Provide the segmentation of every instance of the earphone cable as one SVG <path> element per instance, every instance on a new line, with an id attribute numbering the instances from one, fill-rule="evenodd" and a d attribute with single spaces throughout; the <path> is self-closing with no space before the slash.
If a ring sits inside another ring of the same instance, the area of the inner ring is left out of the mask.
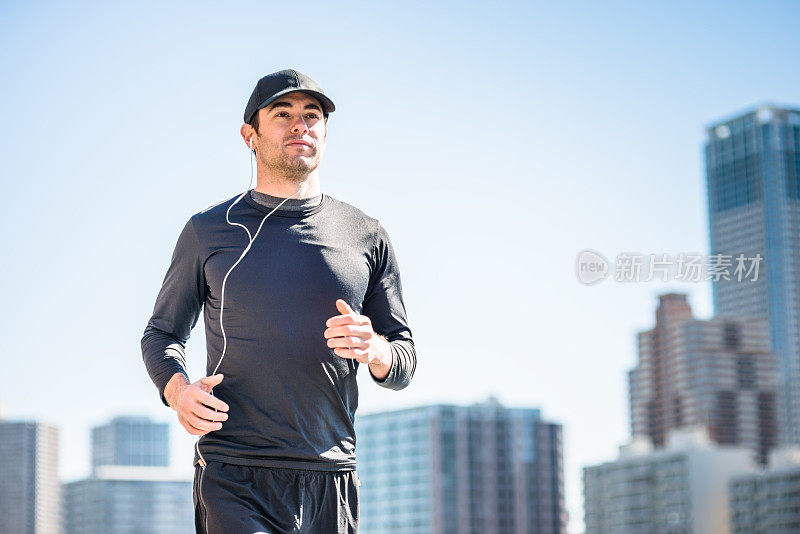
<path id="1" fill-rule="evenodd" d="M 240 256 L 237 260 L 230 268 L 224 276 L 221 289 L 220 306 L 220 328 L 223 339 L 223 349 L 220 357 L 213 371 L 209 376 L 216 375 L 226 354 L 227 346 L 227 339 L 224 328 L 223 320 L 225 289 L 226 283 L 229 276 L 236 266 L 240 263 L 251 248 L 255 240 L 258 236 L 267 218 L 277 210 L 288 200 L 301 193 L 308 182 L 304 182 L 300 187 L 293 195 L 284 199 L 263 218 L 255 233 L 251 236 L 249 229 L 244 225 L 230 220 L 230 212 L 233 206 L 241 200 L 246 195 L 250 192 L 252 184 L 254 172 L 254 167 L 253 163 L 255 151 L 251 151 L 251 165 L 250 182 L 246 191 L 241 194 L 226 210 L 226 221 L 229 225 L 238 226 L 244 229 L 248 236 L 248 243 Z M 199 449 L 200 435 L 195 444 L 195 449 L 198 455 L 199 461 L 201 468 L 205 468 L 206 463 Z M 209 393 L 213 396 L 213 390 Z"/>

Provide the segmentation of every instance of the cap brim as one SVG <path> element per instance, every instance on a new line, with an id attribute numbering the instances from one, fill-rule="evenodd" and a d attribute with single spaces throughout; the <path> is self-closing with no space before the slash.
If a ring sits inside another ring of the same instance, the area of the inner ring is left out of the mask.
<path id="1" fill-rule="evenodd" d="M 313 90 L 297 88 L 287 88 L 277 93 L 258 105 L 252 115 L 244 122 L 249 123 L 253 116 L 260 109 L 262 109 L 281 97 L 289 93 L 296 92 L 302 92 L 314 97 L 319 101 L 324 112 L 328 114 L 336 110 L 332 101 L 328 97 L 323 94 Z"/>

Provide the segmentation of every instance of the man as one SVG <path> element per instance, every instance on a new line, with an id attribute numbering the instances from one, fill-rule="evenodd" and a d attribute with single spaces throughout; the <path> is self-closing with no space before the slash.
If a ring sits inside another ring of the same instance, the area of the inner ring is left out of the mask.
<path id="1" fill-rule="evenodd" d="M 257 188 L 193 215 L 182 230 L 141 344 L 145 365 L 164 402 L 175 410 L 179 421 L 190 434 L 201 436 L 196 446 L 194 491 L 196 531 L 212 533 L 357 532 L 359 511 L 353 422 L 358 402 L 356 375 L 359 363 L 366 364 L 374 382 L 396 391 L 408 385 L 416 369 L 416 354 L 403 303 L 398 267 L 389 237 L 382 225 L 356 208 L 320 192 L 318 167 L 325 148 L 328 115 L 336 108 L 315 81 L 292 69 L 267 75 L 258 82 L 246 107 L 241 136 L 257 157 Z M 204 306 L 208 376 L 192 383 L 185 370 L 185 344 Z"/>

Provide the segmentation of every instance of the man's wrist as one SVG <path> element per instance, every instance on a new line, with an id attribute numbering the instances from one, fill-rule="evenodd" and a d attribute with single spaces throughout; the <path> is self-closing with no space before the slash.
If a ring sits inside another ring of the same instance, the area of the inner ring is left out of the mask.
<path id="1" fill-rule="evenodd" d="M 384 336 L 379 336 L 381 343 L 380 357 L 369 364 L 369 368 L 372 375 L 379 380 L 384 380 L 389 375 L 393 362 L 393 357 L 390 343 Z"/>
<path id="2" fill-rule="evenodd" d="M 164 397 L 171 408 L 177 410 L 176 406 L 177 396 L 184 387 L 189 385 L 189 382 L 185 374 L 177 371 L 170 379 L 164 390 Z"/>

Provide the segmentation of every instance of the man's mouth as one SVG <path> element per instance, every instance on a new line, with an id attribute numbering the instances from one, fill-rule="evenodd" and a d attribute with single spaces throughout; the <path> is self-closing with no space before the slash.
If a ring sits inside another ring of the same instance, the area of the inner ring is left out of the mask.
<path id="1" fill-rule="evenodd" d="M 312 144 L 306 141 L 302 140 L 294 140 L 287 143 L 288 146 L 295 147 L 308 147 L 313 148 Z"/>

